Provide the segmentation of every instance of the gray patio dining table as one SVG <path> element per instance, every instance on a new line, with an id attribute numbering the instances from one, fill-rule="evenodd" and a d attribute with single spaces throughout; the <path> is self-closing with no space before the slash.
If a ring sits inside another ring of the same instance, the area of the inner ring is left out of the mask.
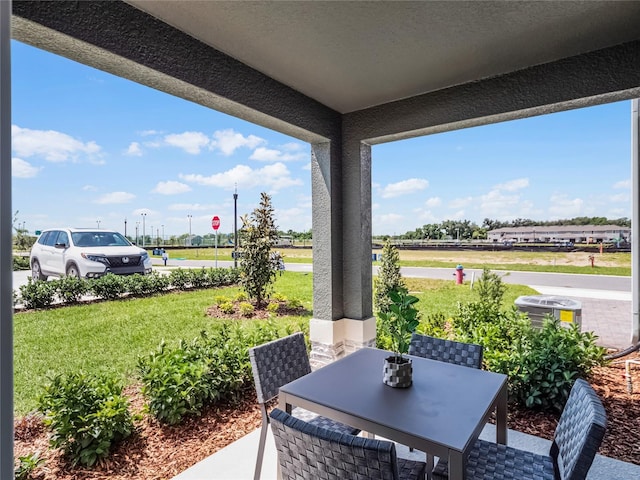
<path id="1" fill-rule="evenodd" d="M 382 382 L 383 360 L 392 352 L 371 348 L 364 348 L 281 387 L 279 393 L 279 407 L 289 413 L 293 406 L 301 407 L 368 432 L 448 460 L 449 480 L 464 480 L 466 460 L 473 445 L 492 413 L 496 411 L 496 442 L 506 444 L 507 438 L 507 376 L 500 374 L 413 356 L 413 385 L 406 389 L 392 388 Z"/>

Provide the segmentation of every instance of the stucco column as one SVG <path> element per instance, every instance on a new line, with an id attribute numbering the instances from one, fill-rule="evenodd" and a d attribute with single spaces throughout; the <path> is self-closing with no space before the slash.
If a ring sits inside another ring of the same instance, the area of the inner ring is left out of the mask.
<path id="1" fill-rule="evenodd" d="M 342 148 L 334 142 L 312 144 L 313 249 L 314 279 L 313 285 L 314 317 L 310 323 L 310 337 L 312 345 L 311 362 L 314 367 L 329 363 L 360 347 L 375 345 L 375 320 L 372 316 L 371 273 L 371 146 L 352 141 Z"/>
<path id="2" fill-rule="evenodd" d="M 12 316 L 13 312 L 12 265 L 12 227 L 11 194 L 11 64 L 10 60 L 11 18 L 11 1 L 0 1 L 0 478 L 5 479 L 13 478 L 13 335 Z"/>
<path id="3" fill-rule="evenodd" d="M 639 314 L 640 302 L 640 196 L 640 125 L 639 100 L 635 98 L 632 102 L 632 165 L 631 172 L 632 182 L 632 213 L 631 236 L 631 245 L 632 269 L 631 273 L 632 281 L 632 310 L 631 343 L 634 344 L 640 341 L 640 316 Z"/>

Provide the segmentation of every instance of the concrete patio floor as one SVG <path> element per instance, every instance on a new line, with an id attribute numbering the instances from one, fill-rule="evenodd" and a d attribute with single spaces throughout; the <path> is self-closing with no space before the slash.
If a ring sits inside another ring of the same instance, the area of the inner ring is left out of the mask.
<path id="1" fill-rule="evenodd" d="M 259 429 L 251 433 L 191 467 L 174 478 L 174 480 L 232 480 L 253 479 L 256 458 L 259 438 Z M 634 480 L 640 478 L 640 466 L 624 462 L 597 454 L 586 480 Z M 513 447 L 541 454 L 548 454 L 551 442 L 547 440 L 518 432 L 509 429 L 508 434 L 508 444 Z M 269 430 L 266 446 L 261 480 L 277 480 L 277 459 L 274 441 Z M 397 452 L 399 457 L 424 460 L 424 453 L 417 451 L 409 452 L 408 448 L 402 445 L 397 445 Z M 489 441 L 495 441 L 495 425 L 488 424 L 479 437 Z"/>

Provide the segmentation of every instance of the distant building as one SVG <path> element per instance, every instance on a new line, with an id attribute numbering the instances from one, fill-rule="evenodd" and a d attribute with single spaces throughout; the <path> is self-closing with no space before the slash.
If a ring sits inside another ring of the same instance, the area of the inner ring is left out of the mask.
<path id="1" fill-rule="evenodd" d="M 552 243 L 561 242 L 584 243 L 594 243 L 629 242 L 630 236 L 631 228 L 612 225 L 566 225 L 564 226 L 539 226 L 517 227 L 505 227 L 489 231 L 487 235 L 488 240 L 494 242 L 535 242 Z"/>

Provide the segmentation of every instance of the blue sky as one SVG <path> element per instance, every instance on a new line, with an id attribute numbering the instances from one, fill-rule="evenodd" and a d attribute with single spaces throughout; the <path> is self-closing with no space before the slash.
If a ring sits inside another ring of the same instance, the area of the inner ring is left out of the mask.
<path id="1" fill-rule="evenodd" d="M 29 231 L 59 226 L 98 226 L 124 231 L 124 218 L 130 236 L 145 212 L 146 233 L 158 232 L 167 236 L 188 233 L 190 214 L 192 234 L 211 234 L 211 216 L 221 217 L 220 233 L 233 231 L 233 190 L 237 183 L 239 216 L 254 209 L 263 190 L 272 196 L 278 227 L 298 231 L 311 229 L 310 147 L 306 143 L 14 41 L 12 45 L 13 99 L 12 125 L 13 209 Z M 581 216 L 630 217 L 631 105 L 629 101 L 373 146 L 373 234 L 399 234 L 423 225 L 450 219 L 467 219 L 480 224 L 485 217 L 503 220 L 522 218 L 545 220 Z"/>

